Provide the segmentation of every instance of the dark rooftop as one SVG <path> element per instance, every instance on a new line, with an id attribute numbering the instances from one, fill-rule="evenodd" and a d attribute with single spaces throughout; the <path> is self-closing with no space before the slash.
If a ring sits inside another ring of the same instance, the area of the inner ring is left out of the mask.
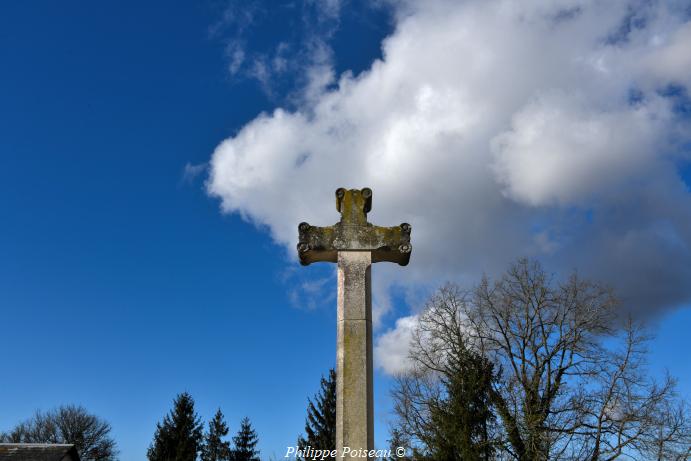
<path id="1" fill-rule="evenodd" d="M 0 461 L 79 461 L 79 457 L 73 445 L 69 444 L 10 444 L 0 443 Z"/>

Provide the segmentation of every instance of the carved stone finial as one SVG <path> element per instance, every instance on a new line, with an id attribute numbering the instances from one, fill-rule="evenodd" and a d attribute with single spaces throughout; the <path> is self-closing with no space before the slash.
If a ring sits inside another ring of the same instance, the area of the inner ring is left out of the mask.
<path id="1" fill-rule="evenodd" d="M 350 225 L 364 225 L 367 221 L 366 215 L 371 209 L 372 197 L 372 193 L 371 189 L 367 188 L 360 190 L 355 189 L 347 190 L 343 188 L 336 189 L 336 209 L 341 215 L 341 222 Z"/>

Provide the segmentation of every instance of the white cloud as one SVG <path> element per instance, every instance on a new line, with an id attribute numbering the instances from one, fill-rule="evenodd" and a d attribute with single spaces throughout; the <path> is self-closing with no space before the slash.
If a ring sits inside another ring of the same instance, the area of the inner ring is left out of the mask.
<path id="1" fill-rule="evenodd" d="M 491 141 L 495 159 L 494 167 L 499 180 L 506 185 L 507 195 L 531 205 L 562 204 L 583 204 L 624 186 L 629 179 L 648 175 L 647 168 L 656 161 L 658 138 L 669 123 L 669 109 L 663 104 L 650 103 L 638 106 L 598 111 L 596 103 L 589 103 L 574 95 L 559 92 L 540 96 L 519 111 L 513 116 L 510 130 L 499 135 Z"/>
<path id="2" fill-rule="evenodd" d="M 333 55 L 329 42 L 339 27 L 343 0 L 299 0 L 295 2 L 287 2 L 269 6 L 255 0 L 247 1 L 229 0 L 221 18 L 209 28 L 209 35 L 214 38 L 223 38 L 226 50 L 227 67 L 230 75 L 237 79 L 248 78 L 257 81 L 264 92 L 271 100 L 294 104 L 313 103 L 312 96 L 317 97 L 335 80 L 332 68 Z M 273 27 L 261 30 L 267 19 L 273 16 L 285 21 L 289 33 L 278 31 Z M 267 30 L 271 30 L 271 36 L 263 37 Z"/>
<path id="3" fill-rule="evenodd" d="M 389 330 L 378 337 L 374 350 L 374 357 L 375 365 L 381 368 L 387 373 L 392 375 L 404 373 L 411 370 L 412 364 L 409 358 L 412 336 L 415 329 L 418 324 L 418 315 L 399 318 L 396 322 L 395 328 Z"/>
<path id="4" fill-rule="evenodd" d="M 323 277 L 310 280 L 304 281 L 292 287 L 288 292 L 288 296 L 293 306 L 299 309 L 311 310 L 315 309 L 325 301 L 325 299 L 335 301 L 336 297 L 332 290 L 327 290 L 330 286 L 335 284 L 335 277 Z M 324 293 L 330 293 L 325 296 Z"/>
<path id="5" fill-rule="evenodd" d="M 654 50 L 654 52 L 648 54 L 643 62 L 644 70 L 649 72 L 654 79 L 672 84 L 684 85 L 688 88 L 691 83 L 691 23 L 688 23 L 667 34 L 663 33 L 657 34 L 650 39 L 650 43 Z"/>
<path id="6" fill-rule="evenodd" d="M 320 20 L 337 19 L 339 18 L 340 13 L 342 6 L 342 0 L 307 0 L 307 3 L 313 4 L 316 9 L 318 13 L 318 17 Z"/>
<path id="7" fill-rule="evenodd" d="M 234 75 L 238 73 L 245 60 L 245 52 L 239 43 L 235 42 L 230 42 L 227 47 L 227 53 L 229 60 L 228 69 L 231 75 Z"/>
<path id="8" fill-rule="evenodd" d="M 689 36 L 691 23 L 671 2 L 568 0 L 479 0 L 455 1 L 427 0 L 395 3 L 397 24 L 394 33 L 383 42 L 383 57 L 360 75 L 343 74 L 334 90 L 322 84 L 331 76 L 328 58 L 310 80 L 310 92 L 295 111 L 276 110 L 250 121 L 234 136 L 223 141 L 213 153 L 207 191 L 220 199 L 223 211 L 236 213 L 265 227 L 293 258 L 298 223 L 304 220 L 317 225 L 333 224 L 338 218 L 332 203 L 336 187 L 373 187 L 374 199 L 371 221 L 381 225 L 413 224 L 413 255 L 407 268 L 378 264 L 375 270 L 375 318 L 380 318 L 391 306 L 383 294 L 393 282 L 409 288 L 450 279 L 474 280 L 483 272 L 494 274 L 518 256 L 540 257 L 554 270 L 579 269 L 581 273 L 611 282 L 628 304 L 649 310 L 691 301 L 691 196 L 677 169 L 688 158 L 689 120 L 674 110 L 690 86 Z M 677 85 L 676 92 L 661 91 L 671 84 Z"/>
<path id="9" fill-rule="evenodd" d="M 183 171 L 182 182 L 192 183 L 195 179 L 208 170 L 209 166 L 208 162 L 204 162 L 199 164 L 192 164 L 187 162 L 184 167 Z"/>

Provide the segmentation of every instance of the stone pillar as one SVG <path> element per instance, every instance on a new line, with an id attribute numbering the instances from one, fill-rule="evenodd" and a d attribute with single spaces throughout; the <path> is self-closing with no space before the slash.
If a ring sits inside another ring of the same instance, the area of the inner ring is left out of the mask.
<path id="1" fill-rule="evenodd" d="M 302 221 L 298 226 L 299 239 L 297 249 L 301 265 L 308 265 L 320 261 L 338 263 L 337 381 L 336 438 L 337 460 L 362 460 L 365 454 L 374 448 L 373 423 L 373 383 L 371 305 L 371 264 L 378 262 L 393 262 L 403 266 L 409 263 L 412 247 L 410 242 L 411 226 L 407 222 L 391 227 L 376 226 L 367 221 L 367 214 L 372 209 L 372 189 L 352 189 L 338 188 L 335 193 L 337 211 L 342 215 L 340 221 L 332 226 L 318 227 Z M 356 452 L 350 455 L 342 450 L 346 447 Z"/>
<path id="2" fill-rule="evenodd" d="M 336 436 L 337 461 L 355 459 L 362 461 L 362 457 L 342 456 L 344 446 L 355 450 L 374 450 L 373 417 L 373 379 L 371 305 L 371 251 L 338 251 L 338 262 L 337 383 Z"/>

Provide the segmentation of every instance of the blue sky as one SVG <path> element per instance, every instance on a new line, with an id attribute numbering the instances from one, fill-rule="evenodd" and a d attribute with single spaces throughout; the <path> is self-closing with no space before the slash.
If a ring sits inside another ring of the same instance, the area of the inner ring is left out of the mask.
<path id="1" fill-rule="evenodd" d="M 0 175 L 2 227 L 0 231 L 0 305 L 2 316 L 0 347 L 5 358 L 0 385 L 0 428 L 6 429 L 35 411 L 66 403 L 78 403 L 110 421 L 124 460 L 143 459 L 157 422 L 168 410 L 175 395 L 187 389 L 196 399 L 200 415 L 208 419 L 220 405 L 233 431 L 243 416 L 249 416 L 259 432 L 262 452 L 268 455 L 293 442 L 303 429 L 306 398 L 317 389 L 320 377 L 335 361 L 335 315 L 332 309 L 305 310 L 292 307 L 285 278 L 287 255 L 265 235 L 236 216 L 221 216 L 217 201 L 206 196 L 201 178 L 185 181 L 184 166 L 207 161 L 217 142 L 237 130 L 242 123 L 274 105 L 255 81 L 229 76 L 223 37 L 210 37 L 209 28 L 223 17 L 224 6 L 216 3 L 136 2 L 115 4 L 34 2 L 6 4 L 0 17 L 0 58 L 3 63 L 0 90 Z M 360 51 L 377 52 L 377 36 L 385 27 L 352 25 L 373 40 Z M 344 53 L 349 66 L 365 66 L 368 57 Z"/>
<path id="2" fill-rule="evenodd" d="M 516 239 L 475 226 L 442 254 L 427 244 L 436 215 L 421 212 L 457 204 L 448 223 L 438 223 L 443 238 L 491 193 L 485 183 L 463 192 L 468 201 L 444 202 L 444 184 L 475 183 L 461 172 L 449 179 L 434 172 L 450 170 L 445 154 L 457 148 L 436 144 L 439 139 L 473 139 L 462 134 L 436 133 L 427 144 L 395 146 L 396 122 L 379 128 L 385 147 L 393 145 L 402 164 L 428 149 L 429 175 L 411 161 L 411 171 L 399 171 L 388 156 L 361 157 L 372 137 L 359 128 L 357 116 L 323 115 L 328 101 L 369 111 L 351 98 L 380 72 L 386 88 L 421 88 L 419 101 L 431 101 L 436 127 L 473 118 L 428 96 L 447 83 L 411 81 L 421 70 L 403 58 L 417 52 L 401 45 L 411 29 L 423 44 L 435 39 L 425 27 L 449 5 L 422 11 L 411 5 L 383 5 L 373 8 L 354 0 L 341 2 L 16 2 L 4 4 L 0 13 L 0 303 L 1 320 L 0 431 L 33 414 L 66 402 L 80 404 L 111 422 L 123 461 L 143 459 L 157 422 L 167 412 L 176 393 L 190 391 L 204 420 L 220 406 L 233 432 L 248 415 L 259 432 L 262 455 L 279 457 L 303 429 L 306 400 L 317 389 L 320 376 L 335 364 L 334 268 L 325 265 L 302 268 L 292 259 L 292 233 L 301 219 L 324 225 L 338 219 L 330 197 L 336 187 L 372 185 L 375 195 L 373 221 L 412 221 L 420 239 L 409 268 L 374 268 L 378 336 L 397 333 L 396 318 L 413 315 L 425 293 L 444 279 L 469 280 L 523 254 L 540 257 L 553 270 L 598 266 L 593 275 L 619 270 L 611 282 L 635 299 L 660 296 L 664 308 L 649 316 L 659 330 L 650 357 L 655 374 L 667 368 L 679 378 L 680 392 L 691 396 L 691 363 L 683 347 L 691 320 L 685 279 L 671 279 L 657 290 L 626 292 L 648 274 L 688 267 L 689 225 L 687 187 L 660 195 L 673 198 L 680 209 L 642 213 L 634 221 L 621 218 L 640 197 L 630 192 L 629 183 L 656 185 L 661 177 L 674 184 L 688 184 L 686 122 L 684 81 L 674 95 L 659 90 L 682 63 L 657 62 L 658 73 L 613 65 L 614 74 L 632 72 L 626 86 L 640 85 L 652 112 L 673 99 L 672 117 L 636 143 L 651 147 L 670 140 L 664 165 L 642 152 L 630 168 L 616 159 L 602 163 L 569 165 L 571 174 L 588 178 L 588 195 L 565 179 L 557 185 L 521 175 L 521 165 L 537 161 L 526 152 L 540 151 L 521 131 L 547 107 L 567 126 L 623 127 L 638 123 L 640 111 L 588 116 L 601 88 L 614 92 L 620 82 L 604 81 L 574 95 L 544 90 L 540 98 L 518 102 L 486 123 L 470 123 L 476 132 L 501 133 L 492 143 L 498 175 L 494 211 L 477 220 L 495 229 L 509 228 Z M 375 383 L 377 442 L 385 444 L 390 378 L 379 367 Z M 669 47 L 654 56 L 673 56 L 676 36 L 684 33 L 688 18 L 672 12 L 654 26 L 670 32 Z M 621 229 L 636 250 L 622 246 L 605 261 L 596 258 L 611 239 L 607 229 Z M 625 171 L 613 190 L 601 187 L 594 170 Z M 318 154 L 337 144 L 353 154 L 344 166 Z M 399 181 L 437 200 L 438 207 L 414 200 L 406 189 L 393 200 Z M 472 57 L 450 45 L 449 61 L 463 60 L 464 75 L 472 74 Z M 408 110 L 370 97 L 373 114 Z M 620 268 L 670 254 L 630 274 Z M 575 101 L 582 111 L 574 115 L 552 110 Z M 424 118 L 415 122 L 416 140 L 426 140 Z M 431 70 L 465 86 L 450 68 Z M 307 160 L 285 165 L 273 154 Z M 275 139 L 282 147 L 261 144 L 256 139 Z M 250 159 L 261 159 L 259 177 Z M 468 99 L 481 113 L 483 100 Z M 652 181 L 649 171 L 666 171 Z M 490 37 L 477 37 L 478 43 L 493 43 Z M 403 72 L 390 71 L 399 62 Z M 254 186 L 242 186 L 246 176 Z"/>

